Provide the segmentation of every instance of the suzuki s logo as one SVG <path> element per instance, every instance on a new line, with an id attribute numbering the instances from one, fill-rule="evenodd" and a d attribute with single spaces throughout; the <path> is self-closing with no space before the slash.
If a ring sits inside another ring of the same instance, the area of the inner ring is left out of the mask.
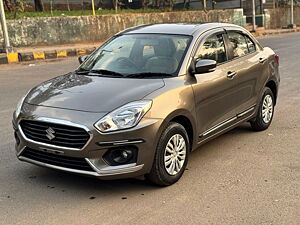
<path id="1" fill-rule="evenodd" d="M 54 139 L 55 138 L 55 134 L 54 136 L 55 132 L 50 126 L 46 131 L 47 135 L 46 133 L 46 137 L 50 140 Z"/>

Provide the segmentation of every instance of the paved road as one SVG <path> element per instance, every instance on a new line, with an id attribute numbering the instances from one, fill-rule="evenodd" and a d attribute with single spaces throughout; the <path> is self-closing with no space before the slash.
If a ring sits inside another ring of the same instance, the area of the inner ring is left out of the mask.
<path id="1" fill-rule="evenodd" d="M 300 63 L 299 55 L 300 49 L 300 33 L 279 36 L 260 40 L 264 45 L 272 47 L 280 56 L 280 61 L 282 81 L 279 99 L 272 126 L 266 131 L 257 133 L 251 131 L 247 123 L 205 145 L 192 153 L 188 169 L 180 181 L 171 187 L 157 188 L 138 180 L 104 181 L 58 172 L 17 161 L 14 152 L 14 142 L 11 125 L 11 115 L 18 100 L 28 89 L 42 81 L 73 69 L 78 65 L 75 58 L 48 63 L 40 63 L 34 66 L 22 65 L 0 66 L 0 224 L 163 224 L 212 224 L 249 225 L 266 224 L 297 225 L 300 220 L 300 203 L 299 199 L 300 181 Z"/>

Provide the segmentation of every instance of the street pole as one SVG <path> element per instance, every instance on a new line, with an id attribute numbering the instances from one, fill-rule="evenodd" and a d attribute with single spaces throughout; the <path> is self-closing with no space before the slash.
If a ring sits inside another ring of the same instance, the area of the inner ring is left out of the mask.
<path id="1" fill-rule="evenodd" d="M 255 29 L 256 23 L 256 17 L 255 19 L 256 15 L 255 4 L 255 0 L 252 0 L 252 10 L 253 8 L 252 15 L 252 19 L 253 27 L 252 31 L 254 32 L 257 30 Z"/>
<path id="2" fill-rule="evenodd" d="M 4 9 L 3 0 L 0 0 L 0 17 L 2 29 L 4 42 L 4 46 L 5 50 L 7 53 L 11 51 L 11 47 L 10 45 L 9 38 L 8 34 L 6 21 Z"/>
<path id="3" fill-rule="evenodd" d="M 94 0 L 92 0 L 92 12 L 93 16 L 97 15 L 95 13 L 95 5 Z"/>
<path id="4" fill-rule="evenodd" d="M 294 5 L 293 2 L 295 1 L 291 0 L 291 24 L 293 27 L 294 23 L 294 14 L 293 16 L 294 12 L 293 14 L 294 9 Z"/>

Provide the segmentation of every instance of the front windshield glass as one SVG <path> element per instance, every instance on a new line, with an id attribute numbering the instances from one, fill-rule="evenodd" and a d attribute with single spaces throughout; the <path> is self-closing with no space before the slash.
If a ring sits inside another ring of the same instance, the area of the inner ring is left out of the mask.
<path id="1" fill-rule="evenodd" d="M 175 75 L 178 71 L 190 42 L 191 38 L 190 36 L 178 35 L 154 34 L 129 34 L 118 36 L 114 38 L 106 44 L 98 49 L 80 66 L 79 70 L 87 70 L 89 71 L 94 70 L 112 71 L 124 75 L 123 76 L 141 73 L 163 73 Z"/>

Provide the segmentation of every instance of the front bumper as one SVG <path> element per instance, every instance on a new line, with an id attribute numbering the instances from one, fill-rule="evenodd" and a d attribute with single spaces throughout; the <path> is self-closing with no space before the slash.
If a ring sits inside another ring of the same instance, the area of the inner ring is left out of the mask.
<path id="1" fill-rule="evenodd" d="M 143 118 L 137 126 L 127 130 L 114 132 L 107 134 L 103 134 L 99 132 L 94 128 L 93 124 L 106 114 L 104 113 L 92 113 L 38 106 L 34 106 L 24 102 L 23 108 L 19 116 L 13 118 L 13 126 L 15 131 L 16 141 L 16 150 L 18 159 L 30 163 L 41 166 L 74 173 L 98 177 L 105 179 L 116 179 L 141 176 L 149 172 L 152 166 L 154 156 L 158 130 L 161 124 L 161 119 Z M 25 135 L 19 123 L 23 120 L 46 121 L 51 123 L 67 125 L 84 128 L 90 136 L 85 146 L 80 149 L 68 148 L 32 140 Z M 40 152 L 47 152 L 47 154 L 52 154 L 84 159 L 91 168 L 91 170 L 74 169 L 67 166 L 63 166 L 24 156 L 27 149 L 31 149 Z M 111 149 L 116 147 L 123 148 L 128 146 L 133 146 L 138 149 L 136 161 L 127 164 L 117 165 L 110 165 L 103 158 L 104 154 Z"/>
<path id="2" fill-rule="evenodd" d="M 124 174 L 133 173 L 138 171 L 142 169 L 144 165 L 136 165 L 136 163 L 129 164 L 117 166 L 108 166 L 104 168 L 100 169 L 97 168 L 90 160 L 91 159 L 85 158 L 85 159 L 95 171 L 96 172 L 87 171 L 83 170 L 73 169 L 66 167 L 58 166 L 51 164 L 42 162 L 35 160 L 22 156 L 18 156 L 18 159 L 21 161 L 27 162 L 40 166 L 64 171 L 74 173 L 85 175 L 98 177 L 105 176 L 111 176 Z"/>

